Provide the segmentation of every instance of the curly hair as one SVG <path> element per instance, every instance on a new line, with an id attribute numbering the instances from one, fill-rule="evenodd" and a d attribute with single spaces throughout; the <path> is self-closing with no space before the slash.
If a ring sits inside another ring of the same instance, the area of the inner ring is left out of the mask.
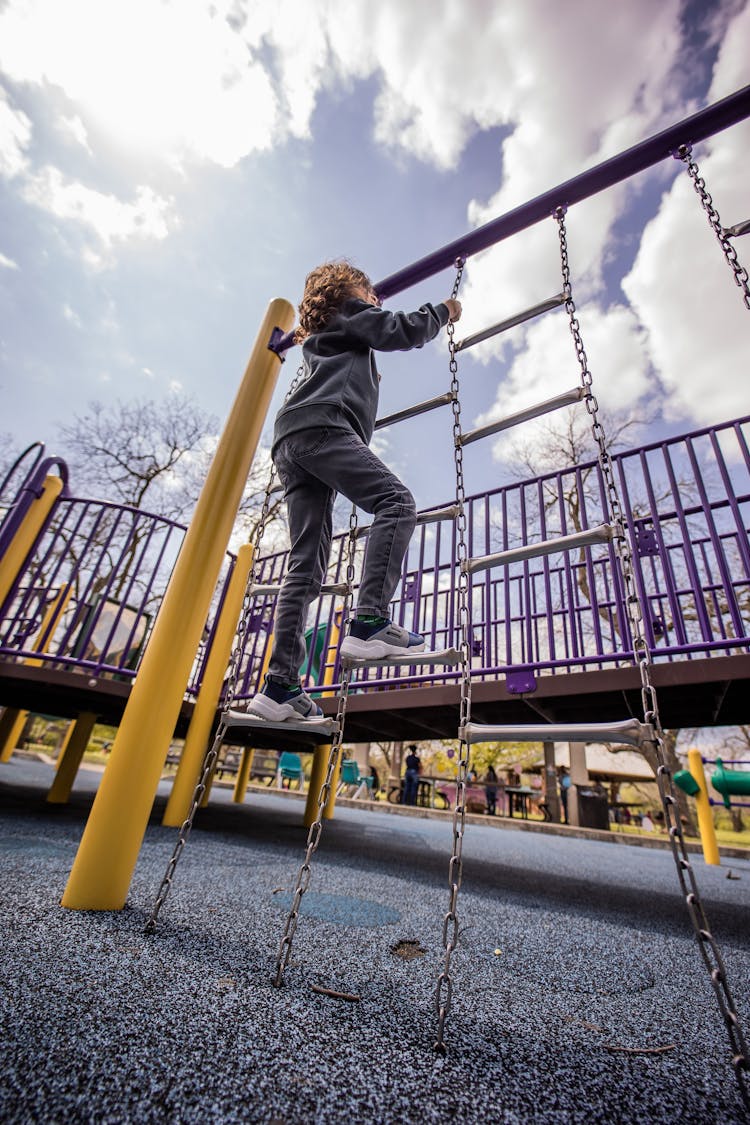
<path id="1" fill-rule="evenodd" d="M 303 299 L 298 307 L 299 317 L 299 325 L 295 331 L 295 341 L 300 344 L 309 336 L 324 329 L 347 298 L 351 297 L 354 290 L 359 288 L 372 289 L 372 283 L 365 273 L 344 260 L 325 262 L 311 271 L 306 278 Z"/>

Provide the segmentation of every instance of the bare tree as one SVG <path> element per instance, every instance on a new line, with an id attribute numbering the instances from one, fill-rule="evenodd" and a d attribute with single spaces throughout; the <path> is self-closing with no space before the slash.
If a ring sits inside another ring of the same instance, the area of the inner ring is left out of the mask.
<path id="1" fill-rule="evenodd" d="M 184 396 L 171 395 L 160 401 L 138 400 L 106 406 L 96 401 L 90 403 L 88 411 L 60 428 L 63 452 L 70 466 L 76 493 L 83 486 L 96 497 L 139 508 L 146 508 L 169 519 L 185 519 L 196 500 L 194 465 L 203 461 L 207 442 L 216 430 L 217 421 Z"/>
<path id="2" fill-rule="evenodd" d="M 98 402 L 90 403 L 88 411 L 60 428 L 63 450 L 70 467 L 75 493 L 86 487 L 94 496 L 149 511 L 162 517 L 183 522 L 189 519 L 197 501 L 218 442 L 218 421 L 186 396 L 171 395 L 160 401 L 135 400 L 106 407 Z M 241 501 L 238 517 L 241 526 L 251 535 L 254 530 L 270 472 L 270 455 L 262 448 L 254 460 Z M 281 515 L 281 495 L 277 491 L 273 496 L 269 514 L 272 521 Z"/>

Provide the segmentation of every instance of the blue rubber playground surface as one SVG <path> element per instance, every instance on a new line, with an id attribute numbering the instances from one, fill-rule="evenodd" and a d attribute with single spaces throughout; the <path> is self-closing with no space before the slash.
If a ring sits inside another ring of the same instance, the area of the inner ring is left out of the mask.
<path id="1" fill-rule="evenodd" d="M 435 1055 L 435 983 L 442 964 L 442 920 L 448 905 L 447 869 L 452 837 L 450 822 L 342 807 L 324 829 L 282 990 L 270 984 L 280 938 L 306 839 L 298 799 L 251 791 L 243 807 L 231 805 L 229 791 L 215 790 L 210 807 L 200 813 L 154 936 L 143 930 L 176 836 L 158 823 L 166 795 L 158 796 L 126 907 L 122 912 L 69 912 L 59 906 L 98 777 L 85 769 L 69 806 L 46 806 L 51 767 L 14 758 L 0 773 L 2 1070 L 0 1078 L 0 1119 L 5 1123 L 280 1123 L 615 1122 L 725 1125 L 746 1120 L 731 1067 L 729 1041 L 689 922 L 670 851 L 469 824 L 464 841 L 464 880 L 459 900 L 460 942 L 452 963 L 454 990 L 446 1031 L 447 1057 Z M 746 1033 L 750 1020 L 750 861 L 734 857 L 711 869 L 695 856 L 696 877 Z M 312 990 L 314 986 L 358 997 L 349 1001 Z"/>

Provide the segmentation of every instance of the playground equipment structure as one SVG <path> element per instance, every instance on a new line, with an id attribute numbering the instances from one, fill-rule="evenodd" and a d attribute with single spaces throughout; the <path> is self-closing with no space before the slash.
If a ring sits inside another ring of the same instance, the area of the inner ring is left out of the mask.
<path id="1" fill-rule="evenodd" d="M 684 658 L 669 665 L 681 674 L 698 653 L 744 667 L 742 673 L 724 671 L 726 690 L 747 672 L 747 622 L 739 595 L 750 583 L 750 560 L 742 507 L 748 496 L 736 490 L 717 432 L 732 433 L 750 466 L 742 420 L 685 438 L 700 502 L 685 507 L 668 453 L 664 463 L 674 511 L 661 514 L 652 488 L 645 515 L 629 502 L 624 456 L 613 457 L 607 447 L 572 291 L 565 220 L 567 207 L 673 154 L 684 162 L 749 311 L 750 288 L 732 241 L 747 225 L 724 229 L 692 156 L 692 145 L 750 115 L 748 87 L 377 284 L 383 299 L 453 264 L 457 267 L 453 295 L 457 295 L 467 257 L 551 215 L 557 225 L 563 280 L 562 294 L 458 344 L 449 326 L 450 392 L 381 422 L 390 424 L 445 404 L 452 407 L 456 493 L 453 505 L 423 514 L 423 521 L 451 527 L 450 598 L 440 582 L 448 571 L 435 553 L 431 589 L 424 590 L 424 561 L 403 576 L 400 609 L 434 598 L 429 652 L 392 659 L 371 679 L 368 662 L 336 662 L 337 635 L 356 582 L 358 545 L 366 538 L 352 513 L 348 535 L 340 540 L 336 581 L 322 592 L 330 622 L 321 688 L 333 693 L 326 716 L 295 734 L 331 747 L 314 759 L 307 847 L 278 954 L 275 983 L 282 984 L 315 851 L 338 781 L 350 693 L 353 706 L 379 692 L 381 701 L 402 684 L 449 686 L 459 709 L 457 790 L 449 877 L 450 901 L 443 925 L 444 960 L 436 991 L 437 1049 L 442 1051 L 453 988 L 451 964 L 458 940 L 458 911 L 470 746 L 481 741 L 611 741 L 653 750 L 658 763 L 657 780 L 681 888 L 730 1041 L 735 1075 L 746 1103 L 747 1050 L 721 957 L 703 909 L 676 810 L 673 782 L 665 761 L 654 654 L 658 646 Z M 117 908 L 123 904 L 167 748 L 184 706 L 184 694 L 210 609 L 229 533 L 291 328 L 291 306 L 278 300 L 270 306 L 194 518 L 184 540 L 153 627 L 133 605 L 133 572 L 121 575 L 109 604 L 113 621 L 101 647 L 94 639 L 94 620 L 101 622 L 101 586 L 91 615 L 65 626 L 81 648 L 55 659 L 101 671 L 101 655 L 121 641 L 120 674 L 139 665 L 123 718 L 62 902 L 71 908 Z M 231 562 L 210 646 L 206 645 L 182 767 L 184 777 L 196 783 L 181 831 L 151 918 L 151 929 L 169 891 L 179 858 L 225 740 L 287 737 L 294 728 L 258 721 L 233 708 L 248 682 L 263 673 L 263 659 L 248 660 L 247 641 L 268 623 L 284 560 L 260 558 L 260 548 L 272 485 L 270 479 L 256 541 Z M 598 453 L 596 462 L 570 469 L 583 504 L 581 524 L 570 531 L 562 492 L 555 509 L 560 525 L 551 536 L 544 490 L 558 473 L 531 483 L 537 494 L 530 514 L 527 494 L 518 486 L 520 541 L 510 542 L 515 516 L 506 506 L 512 490 L 503 491 L 500 551 L 492 541 L 493 522 L 485 522 L 483 550 L 464 481 L 463 448 L 482 437 L 580 401 L 587 408 Z M 547 402 L 469 434 L 462 429 L 457 354 L 479 340 L 558 306 L 565 306 L 580 371 L 580 384 Z M 27 663 L 15 680 L 30 682 L 63 618 L 67 591 L 54 585 L 59 554 L 50 553 L 43 585 L 28 581 L 28 558 L 43 538 L 63 488 L 43 461 L 44 483 L 30 483 L 0 529 L 0 603 L 25 643 L 37 627 L 25 595 L 51 611 L 31 645 L 15 649 Z M 479 690 L 494 683 L 499 666 L 473 667 L 503 636 L 507 695 L 528 702 L 542 682 L 565 667 L 635 669 L 638 708 L 619 695 L 624 717 L 597 721 L 551 721 L 540 692 L 532 703 L 542 722 L 476 721 L 492 696 Z M 696 450 L 697 438 L 708 438 L 723 499 L 712 498 Z M 135 554 L 145 549 L 141 514 L 129 512 L 128 549 Z M 671 520 L 680 528 L 683 565 L 675 568 L 676 550 L 663 531 Z M 216 735 L 205 752 L 228 662 L 229 666 Z M 527 537 L 532 513 L 542 532 L 538 541 Z M 598 482 L 594 500 L 588 501 L 588 470 Z M 706 521 L 703 534 L 695 541 L 695 518 Z M 162 560 L 168 555 L 170 537 L 164 529 Z M 732 575 L 729 557 L 736 554 L 739 578 Z M 588 606 L 581 603 L 582 578 L 588 591 Z M 150 640 L 141 654 L 142 634 L 150 628 Z"/>

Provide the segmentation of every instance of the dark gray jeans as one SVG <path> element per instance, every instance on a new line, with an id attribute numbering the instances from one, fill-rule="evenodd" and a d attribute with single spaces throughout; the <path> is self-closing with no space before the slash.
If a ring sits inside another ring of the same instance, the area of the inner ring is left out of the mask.
<path id="1" fill-rule="evenodd" d="M 305 659 L 304 629 L 308 607 L 318 594 L 327 570 L 332 538 L 332 510 L 337 491 L 373 517 L 357 604 L 357 612 L 385 616 L 400 576 L 402 563 L 416 522 L 416 506 L 412 494 L 352 430 L 320 427 L 292 433 L 278 444 L 273 458 L 285 491 L 291 544 L 288 570 L 277 602 L 273 651 L 267 672 L 275 679 L 288 683 L 299 682 L 299 670 Z"/>

